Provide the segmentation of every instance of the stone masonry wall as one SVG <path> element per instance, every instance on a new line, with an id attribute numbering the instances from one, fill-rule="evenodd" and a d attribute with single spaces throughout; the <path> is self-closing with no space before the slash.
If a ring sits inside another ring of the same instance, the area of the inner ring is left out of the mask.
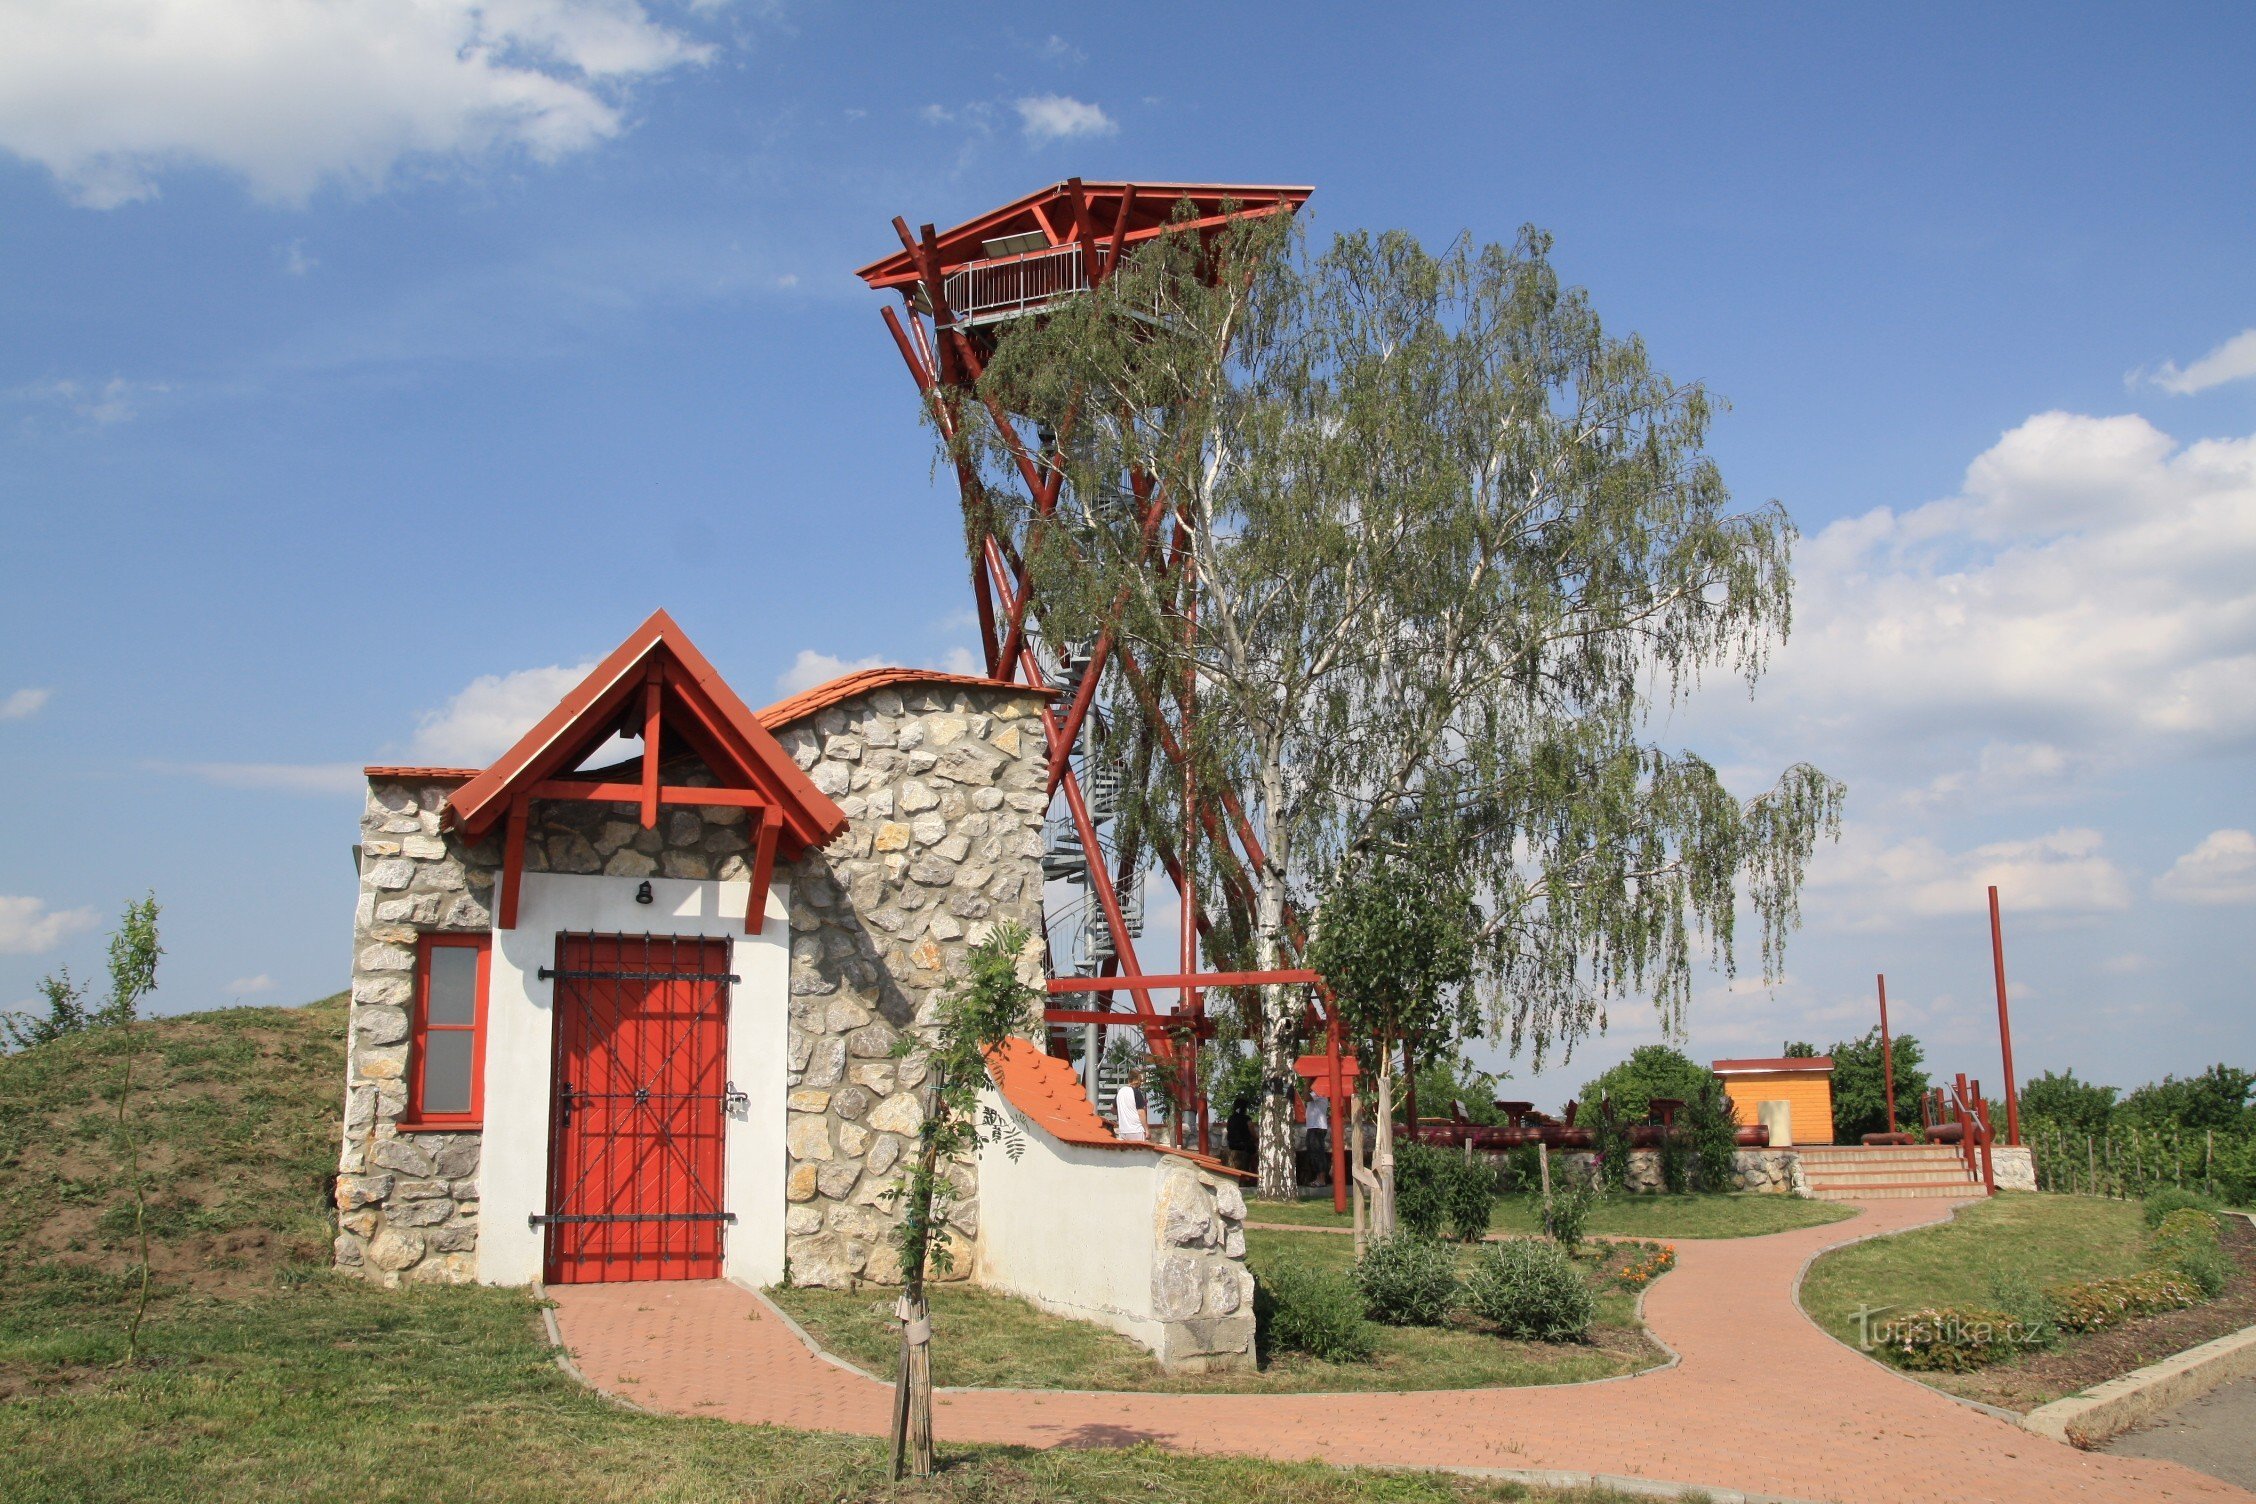
<path id="1" fill-rule="evenodd" d="M 1745 1192 L 1808 1195 L 1799 1155 L 1790 1148 L 1762 1149 L 1739 1149 L 1734 1152 L 1733 1190 Z M 1630 1151 L 1626 1188 L 1633 1193 L 1654 1193 L 1663 1189 L 1657 1149 L 1634 1149 Z M 1586 1173 L 1595 1156 L 1587 1151 L 1566 1151 L 1553 1155 L 1554 1174 L 1562 1164 L 1572 1163 Z"/>
<path id="2" fill-rule="evenodd" d="M 1154 1233 L 1158 1244 L 1152 1279 L 1153 1316 L 1165 1324 L 1156 1357 L 1170 1370 L 1188 1372 L 1251 1370 L 1255 1365 L 1254 1279 L 1244 1262 L 1246 1204 L 1235 1182 L 1172 1156 L 1161 1170 L 1155 1197 Z"/>
<path id="3" fill-rule="evenodd" d="M 835 1286 L 899 1280 L 898 1258 L 889 1235 L 898 1217 L 883 1199 L 922 1121 L 923 1051 L 895 1055 L 897 1041 L 932 1023 L 938 997 L 964 970 L 967 950 L 1006 921 L 1038 929 L 1041 902 L 1040 839 L 1046 804 L 1046 751 L 1030 691 L 910 684 L 858 696 L 782 733 L 783 745 L 852 822 L 839 840 L 788 865 L 792 951 L 790 975 L 787 1250 L 794 1282 Z M 966 1164 L 952 1174 L 957 1196 L 949 1215 L 955 1274 L 968 1273 L 977 1222 L 976 1177 Z"/>
<path id="4" fill-rule="evenodd" d="M 335 1197 L 340 1219 L 334 1253 L 338 1267 L 393 1285 L 403 1278 L 460 1282 L 473 1277 L 478 1208 L 476 1180 L 481 1139 L 475 1132 L 399 1134 L 397 1123 L 406 1110 L 406 1068 L 418 938 L 425 932 L 481 933 L 491 928 L 490 908 L 499 860 L 498 839 L 470 847 L 440 828 L 440 813 L 453 784 L 371 780 L 362 820 L 360 891 L 356 910 L 343 1141 Z"/>

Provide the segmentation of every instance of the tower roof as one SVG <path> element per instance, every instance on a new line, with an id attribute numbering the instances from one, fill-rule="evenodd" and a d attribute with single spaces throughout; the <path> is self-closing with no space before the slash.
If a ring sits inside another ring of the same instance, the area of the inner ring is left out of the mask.
<path id="1" fill-rule="evenodd" d="M 1168 227 L 1178 205 L 1188 199 L 1195 212 L 1194 224 L 1220 225 L 1228 206 L 1247 218 L 1297 211 L 1314 190 L 1310 186 L 1160 182 L 1086 182 L 1077 178 L 1055 183 L 935 235 L 942 272 L 971 262 L 1079 243 L 1092 253 L 1099 247 L 1109 248 L 1117 235 L 1127 246 L 1151 239 Z M 883 290 L 915 284 L 921 274 L 906 247 L 859 269 L 856 274 L 872 288 Z"/>

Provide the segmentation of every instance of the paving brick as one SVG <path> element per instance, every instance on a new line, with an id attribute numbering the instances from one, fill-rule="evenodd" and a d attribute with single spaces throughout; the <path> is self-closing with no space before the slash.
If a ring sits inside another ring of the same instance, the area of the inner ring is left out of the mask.
<path id="1" fill-rule="evenodd" d="M 1896 1374 L 1828 1337 L 1801 1313 L 1790 1292 L 1802 1263 L 1819 1250 L 1855 1238 L 1939 1220 L 1950 1208 L 1934 1199 L 1863 1202 L 1854 1221 L 1748 1240 L 1678 1242 L 1679 1265 L 1646 1295 L 1647 1324 L 1683 1360 L 1673 1368 L 1601 1384 L 1427 1393 L 1282 1396 L 943 1391 L 935 1397 L 935 1431 L 942 1441 L 1110 1447 L 1142 1440 L 1186 1450 L 1358 1463 L 1568 1470 L 1851 1504 L 1926 1504 L 1930 1501 L 2256 1501 L 2255 1495 L 2169 1462 L 2081 1452 L 2029 1433 Z M 724 1282 L 554 1287 L 559 1325 L 575 1362 L 594 1385 L 653 1410 L 867 1435 L 882 1434 L 889 1420 L 890 1389 L 816 1357 L 757 1294 Z"/>

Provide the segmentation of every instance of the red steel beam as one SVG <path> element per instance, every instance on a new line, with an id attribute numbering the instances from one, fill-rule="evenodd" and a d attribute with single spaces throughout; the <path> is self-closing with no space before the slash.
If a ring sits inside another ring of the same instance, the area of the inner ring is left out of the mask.
<path id="1" fill-rule="evenodd" d="M 1299 968 L 1258 971 L 1218 972 L 1191 972 L 1159 975 L 1142 973 L 1137 980 L 1140 987 L 1153 990 L 1278 985 L 1314 985 L 1323 980 L 1316 971 Z M 1053 995 L 1099 992 L 1121 986 L 1117 980 L 1097 977 L 1052 978 L 1046 984 L 1048 992 Z"/>

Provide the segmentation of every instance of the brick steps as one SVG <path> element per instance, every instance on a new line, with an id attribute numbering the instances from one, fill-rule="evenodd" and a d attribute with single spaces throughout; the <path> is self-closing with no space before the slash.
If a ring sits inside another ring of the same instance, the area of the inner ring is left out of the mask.
<path id="1" fill-rule="evenodd" d="M 1803 1171 L 1814 1199 L 1833 1201 L 1876 1199 L 1963 1198 L 1978 1191 L 1978 1182 L 1968 1175 L 1960 1152 L 1949 1146 L 1856 1146 L 1807 1148 L 1800 1150 Z"/>

